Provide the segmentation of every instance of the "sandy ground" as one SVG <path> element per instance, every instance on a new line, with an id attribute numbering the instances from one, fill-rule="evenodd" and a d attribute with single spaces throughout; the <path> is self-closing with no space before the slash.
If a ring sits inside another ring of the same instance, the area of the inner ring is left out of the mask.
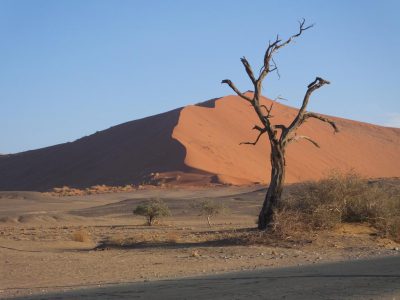
<path id="1" fill-rule="evenodd" d="M 0 192 L 0 297 L 5 298 L 91 287 L 100 287 L 104 285 L 187 277 L 202 274 L 217 274 L 234 271 L 242 271 L 289 266 L 302 266 L 325 262 L 398 255 L 398 245 L 389 240 L 380 238 L 373 229 L 363 225 L 343 226 L 332 232 L 323 232 L 305 237 L 301 240 L 269 241 L 262 244 L 244 244 L 236 236 L 254 226 L 255 218 L 265 192 L 256 187 L 216 187 L 212 188 L 172 189 L 153 189 L 134 192 L 58 198 L 31 192 Z M 153 227 L 144 226 L 142 217 L 132 215 L 131 210 L 145 198 L 161 196 L 171 209 L 173 216 L 163 220 L 161 224 Z M 206 220 L 190 207 L 193 202 L 211 198 L 223 203 L 230 209 L 226 216 L 215 217 L 213 229 L 208 228 Z M 88 233 L 89 239 L 83 242 L 74 241 L 73 235 L 77 232 Z M 105 241 L 109 241 L 108 245 L 95 249 Z"/>

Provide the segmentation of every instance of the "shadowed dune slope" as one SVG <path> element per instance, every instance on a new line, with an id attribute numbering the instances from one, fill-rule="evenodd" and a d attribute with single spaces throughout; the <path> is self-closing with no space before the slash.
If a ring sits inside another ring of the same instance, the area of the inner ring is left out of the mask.
<path id="1" fill-rule="evenodd" d="M 253 141 L 258 133 L 250 129 L 258 123 L 254 112 L 248 103 L 235 96 L 227 96 L 142 119 L 125 123 L 80 139 L 70 143 L 9 155 L 0 156 L 0 190 L 36 190 L 41 191 L 63 186 L 83 188 L 98 184 L 117 185 L 140 183 L 152 173 L 161 173 L 160 178 L 172 179 L 172 184 L 203 184 L 213 181 L 235 184 L 245 184 L 268 181 L 270 172 L 269 159 L 269 145 L 265 135 L 256 146 L 238 144 L 244 141 Z M 331 169 L 354 169 L 367 177 L 393 177 L 400 176 L 400 129 L 388 128 L 334 117 L 341 132 L 334 135 L 331 127 L 319 121 L 311 120 L 304 124 L 299 133 L 310 136 L 320 144 L 320 150 L 305 140 L 290 144 L 287 153 L 287 183 L 319 178 Z M 273 112 L 273 123 L 287 124 L 296 115 L 296 109 L 276 103 Z M 270 100 L 264 99 L 268 105 Z"/>
<path id="2" fill-rule="evenodd" d="M 256 124 L 260 125 L 250 104 L 236 96 L 227 96 L 214 102 L 215 107 L 208 105 L 204 106 L 188 106 L 183 109 L 178 124 L 174 130 L 173 137 L 180 141 L 186 148 L 185 164 L 193 168 L 198 169 L 218 175 L 219 181 L 228 183 L 241 184 L 252 182 L 268 182 L 270 173 L 269 156 L 270 152 L 267 137 L 263 136 L 256 146 L 238 144 L 245 141 L 254 141 L 259 131 L 250 130 Z M 319 178 L 332 169 L 345 170 L 353 169 L 368 177 L 391 177 L 400 176 L 400 129 L 389 128 L 333 117 L 341 132 L 334 134 L 332 128 L 326 123 L 312 119 L 305 123 L 298 133 L 311 137 L 318 142 L 321 148 L 317 148 L 305 140 L 290 144 L 287 151 L 287 182 L 295 182 Z M 297 113 L 296 109 L 277 103 L 273 107 L 272 120 L 273 124 L 283 124 L 288 125 Z M 272 101 L 264 99 L 267 105 Z"/>
<path id="3" fill-rule="evenodd" d="M 73 142 L 40 149 L 0 157 L 0 190 L 45 190 L 66 185 L 81 188 L 97 184 L 116 185 L 121 185 L 133 183 L 139 183 L 149 174 L 153 172 L 177 171 L 184 171 L 188 169 L 184 164 L 185 148 L 177 141 L 171 138 L 172 132 L 178 121 L 181 108 L 165 113 L 125 123 L 77 140 Z"/>

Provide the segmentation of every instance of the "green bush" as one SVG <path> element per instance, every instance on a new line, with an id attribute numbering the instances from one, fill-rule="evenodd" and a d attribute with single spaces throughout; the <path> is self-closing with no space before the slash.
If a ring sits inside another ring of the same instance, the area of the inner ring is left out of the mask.
<path id="1" fill-rule="evenodd" d="M 133 213 L 137 215 L 144 216 L 146 219 L 146 224 L 150 226 L 152 226 L 157 219 L 171 215 L 170 211 L 167 205 L 160 199 L 155 199 L 153 198 L 143 203 L 138 205 L 133 211 Z"/>
<path id="2" fill-rule="evenodd" d="M 212 227 L 211 218 L 217 215 L 224 213 L 226 209 L 223 204 L 215 202 L 216 201 L 208 199 L 203 201 L 199 203 L 194 203 L 192 206 L 200 211 L 200 215 L 205 216 L 206 216 L 209 227 Z"/>

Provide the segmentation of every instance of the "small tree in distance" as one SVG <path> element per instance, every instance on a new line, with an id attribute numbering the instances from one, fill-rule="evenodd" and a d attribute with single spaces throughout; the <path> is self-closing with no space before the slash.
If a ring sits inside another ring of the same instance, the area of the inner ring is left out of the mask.
<path id="1" fill-rule="evenodd" d="M 199 209 L 201 217 L 202 216 L 206 216 L 209 227 L 212 227 L 211 218 L 218 215 L 222 214 L 224 212 L 225 208 L 221 203 L 218 203 L 212 200 L 205 200 L 199 203 L 195 203 L 194 206 L 195 208 Z"/>
<path id="2" fill-rule="evenodd" d="M 153 198 L 143 203 L 138 205 L 133 211 L 133 213 L 137 215 L 144 216 L 146 219 L 146 223 L 148 226 L 152 226 L 157 219 L 164 217 L 170 216 L 172 214 L 171 213 L 168 207 L 161 199 L 157 198 Z"/>
<path id="3" fill-rule="evenodd" d="M 271 173 L 270 184 L 261 210 L 259 214 L 258 225 L 258 229 L 267 229 L 272 222 L 275 209 L 280 201 L 285 179 L 285 173 L 286 163 L 285 159 L 286 147 L 291 143 L 303 139 L 311 142 L 314 146 L 319 147 L 318 143 L 307 136 L 297 135 L 296 131 L 301 125 L 309 119 L 315 119 L 327 123 L 334 128 L 334 132 L 338 132 L 338 128 L 334 122 L 323 116 L 311 112 L 307 112 L 306 110 L 311 94 L 318 89 L 330 82 L 320 77 L 316 77 L 307 87 L 303 100 L 302 105 L 297 114 L 289 125 L 279 124 L 274 124 L 270 121 L 273 116 L 271 114 L 274 102 L 267 106 L 261 103 L 261 97 L 263 81 L 269 73 L 273 72 L 278 70 L 273 57 L 278 51 L 290 43 L 313 25 L 305 26 L 304 18 L 299 24 L 299 31 L 286 40 L 280 40 L 279 34 L 274 41 L 270 42 L 265 52 L 262 66 L 258 76 L 255 75 L 251 66 L 245 57 L 240 58 L 244 68 L 254 87 L 254 91 L 252 95 L 243 93 L 228 79 L 223 80 L 222 83 L 226 84 L 239 96 L 250 104 L 253 108 L 262 126 L 256 125 L 252 128 L 258 131 L 258 135 L 254 142 L 247 142 L 242 144 L 256 145 L 262 135 L 266 134 L 270 143 L 271 151 L 270 157 L 271 167 Z"/>

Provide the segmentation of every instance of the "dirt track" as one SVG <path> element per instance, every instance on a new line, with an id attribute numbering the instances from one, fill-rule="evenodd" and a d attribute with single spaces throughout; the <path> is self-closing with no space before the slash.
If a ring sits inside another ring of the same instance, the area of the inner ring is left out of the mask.
<path id="1" fill-rule="evenodd" d="M 198 277 L 176 280 L 167 280 L 132 284 L 114 285 L 98 288 L 89 288 L 65 293 L 51 294 L 33 297 L 17 298 L 21 299 L 153 299 L 260 299 L 400 299 L 400 255 L 395 257 L 315 265 L 300 267 L 281 268 L 257 271 L 233 273 L 203 277 Z"/>

